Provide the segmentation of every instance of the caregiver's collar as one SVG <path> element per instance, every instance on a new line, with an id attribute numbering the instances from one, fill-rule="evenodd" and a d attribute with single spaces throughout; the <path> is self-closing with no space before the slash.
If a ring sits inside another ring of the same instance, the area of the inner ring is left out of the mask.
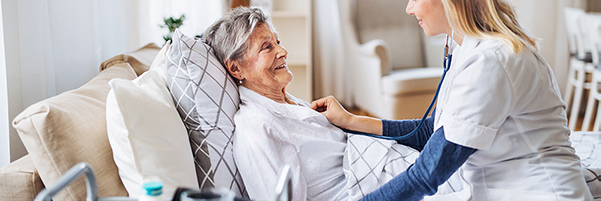
<path id="1" fill-rule="evenodd" d="M 470 51 L 474 49 L 480 44 L 481 40 L 481 39 L 474 38 L 469 36 L 464 36 L 463 39 L 462 44 L 459 49 L 459 54 L 463 54 L 461 53 L 465 51 Z"/>
<path id="2" fill-rule="evenodd" d="M 474 48 L 478 45 L 481 40 L 472 37 L 466 36 L 465 37 L 464 35 L 463 40 L 461 47 L 469 48 L 473 49 Z"/>

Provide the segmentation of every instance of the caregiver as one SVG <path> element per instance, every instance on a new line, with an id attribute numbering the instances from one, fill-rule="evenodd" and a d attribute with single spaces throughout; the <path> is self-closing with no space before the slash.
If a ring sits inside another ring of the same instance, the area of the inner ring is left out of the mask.
<path id="1" fill-rule="evenodd" d="M 566 106 L 562 100 L 551 68 L 538 52 L 534 38 L 528 35 L 518 22 L 512 6 L 504 0 L 410 0 L 406 8 L 407 14 L 415 16 L 427 36 L 446 34 L 457 44 L 446 77 L 441 87 L 435 114 L 426 119 L 426 127 L 407 139 L 397 140 L 401 144 L 423 148 L 418 158 L 412 166 L 378 189 L 364 197 L 365 200 L 418 200 L 437 192 L 437 188 L 457 170 L 468 184 L 453 197 L 463 200 L 593 200 L 585 183 L 580 166 L 580 161 L 569 141 L 570 131 L 567 127 Z M 392 121 L 352 115 L 345 110 L 332 96 L 312 102 L 311 107 L 325 115 L 333 124 L 346 129 L 369 133 L 401 136 L 413 130 L 417 125 L 417 120 Z"/>

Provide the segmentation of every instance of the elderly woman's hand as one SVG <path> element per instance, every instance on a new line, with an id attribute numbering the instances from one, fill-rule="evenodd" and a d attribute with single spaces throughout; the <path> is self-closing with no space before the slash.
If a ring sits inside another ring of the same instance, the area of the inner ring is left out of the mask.
<path id="1" fill-rule="evenodd" d="M 345 110 L 341 104 L 332 96 L 329 96 L 316 100 L 311 103 L 310 108 L 311 108 L 321 113 L 333 124 L 343 128 L 348 128 L 346 126 L 354 115 Z"/>
<path id="2" fill-rule="evenodd" d="M 331 123 L 345 129 L 374 134 L 378 135 L 382 135 L 382 121 L 379 119 L 363 116 L 357 116 L 352 114 L 345 110 L 339 102 L 332 96 L 327 97 L 316 100 L 311 103 L 310 107 L 318 112 L 322 113 Z"/>

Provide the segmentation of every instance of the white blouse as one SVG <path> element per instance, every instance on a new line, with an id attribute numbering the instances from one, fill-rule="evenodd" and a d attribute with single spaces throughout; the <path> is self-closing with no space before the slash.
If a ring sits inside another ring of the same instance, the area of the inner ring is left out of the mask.
<path id="1" fill-rule="evenodd" d="M 247 191 L 251 199 L 264 199 L 273 197 L 279 173 L 284 165 L 290 165 L 292 177 L 293 200 L 358 200 L 367 194 L 373 191 L 407 169 L 419 156 L 419 152 L 409 147 L 397 143 L 393 140 L 378 139 L 361 135 L 347 134 L 329 122 L 325 116 L 309 108 L 309 104 L 288 94 L 288 98 L 299 105 L 294 105 L 278 103 L 241 86 L 239 87 L 241 102 L 240 108 L 234 119 L 236 126 L 233 142 L 233 151 L 235 161 Z M 457 177 L 440 186 L 438 193 L 443 194 L 452 192 L 462 186 L 463 181 Z"/>
<path id="2" fill-rule="evenodd" d="M 287 98 L 301 105 L 280 104 L 241 86 L 239 88 L 241 100 L 240 109 L 234 118 L 236 125 L 233 145 L 234 158 L 251 199 L 264 199 L 271 198 L 275 191 L 275 186 L 282 167 L 287 164 L 291 166 L 293 193 L 293 200 L 347 200 L 346 181 L 342 166 L 346 145 L 346 134 L 341 130 L 330 123 L 324 116 L 308 107 L 308 103 L 291 96 Z"/>

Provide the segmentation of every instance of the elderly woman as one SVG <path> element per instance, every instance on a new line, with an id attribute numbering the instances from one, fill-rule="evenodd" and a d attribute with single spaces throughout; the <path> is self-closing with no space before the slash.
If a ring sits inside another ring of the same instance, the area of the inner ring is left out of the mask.
<path id="1" fill-rule="evenodd" d="M 390 141 L 378 140 L 356 135 L 359 141 L 353 150 L 347 144 L 349 139 L 344 131 L 333 125 L 321 114 L 310 108 L 308 103 L 294 97 L 286 92 L 286 87 L 293 78 L 286 62 L 288 51 L 281 45 L 270 19 L 258 8 L 237 8 L 209 27 L 203 37 L 206 43 L 213 47 L 218 58 L 238 83 L 241 101 L 240 108 L 234 118 L 236 129 L 234 137 L 234 158 L 251 199 L 263 199 L 272 196 L 280 169 L 287 164 L 291 165 L 293 200 L 340 200 L 357 199 L 374 190 L 386 181 L 405 170 L 418 155 L 417 151 Z M 350 153 L 365 144 L 373 143 L 377 141 L 381 151 L 369 155 L 371 159 L 379 159 L 372 164 L 360 158 L 360 153 Z M 368 178 L 355 178 L 359 175 L 348 175 L 355 172 L 343 167 L 344 160 L 351 166 L 361 166 Z"/>

